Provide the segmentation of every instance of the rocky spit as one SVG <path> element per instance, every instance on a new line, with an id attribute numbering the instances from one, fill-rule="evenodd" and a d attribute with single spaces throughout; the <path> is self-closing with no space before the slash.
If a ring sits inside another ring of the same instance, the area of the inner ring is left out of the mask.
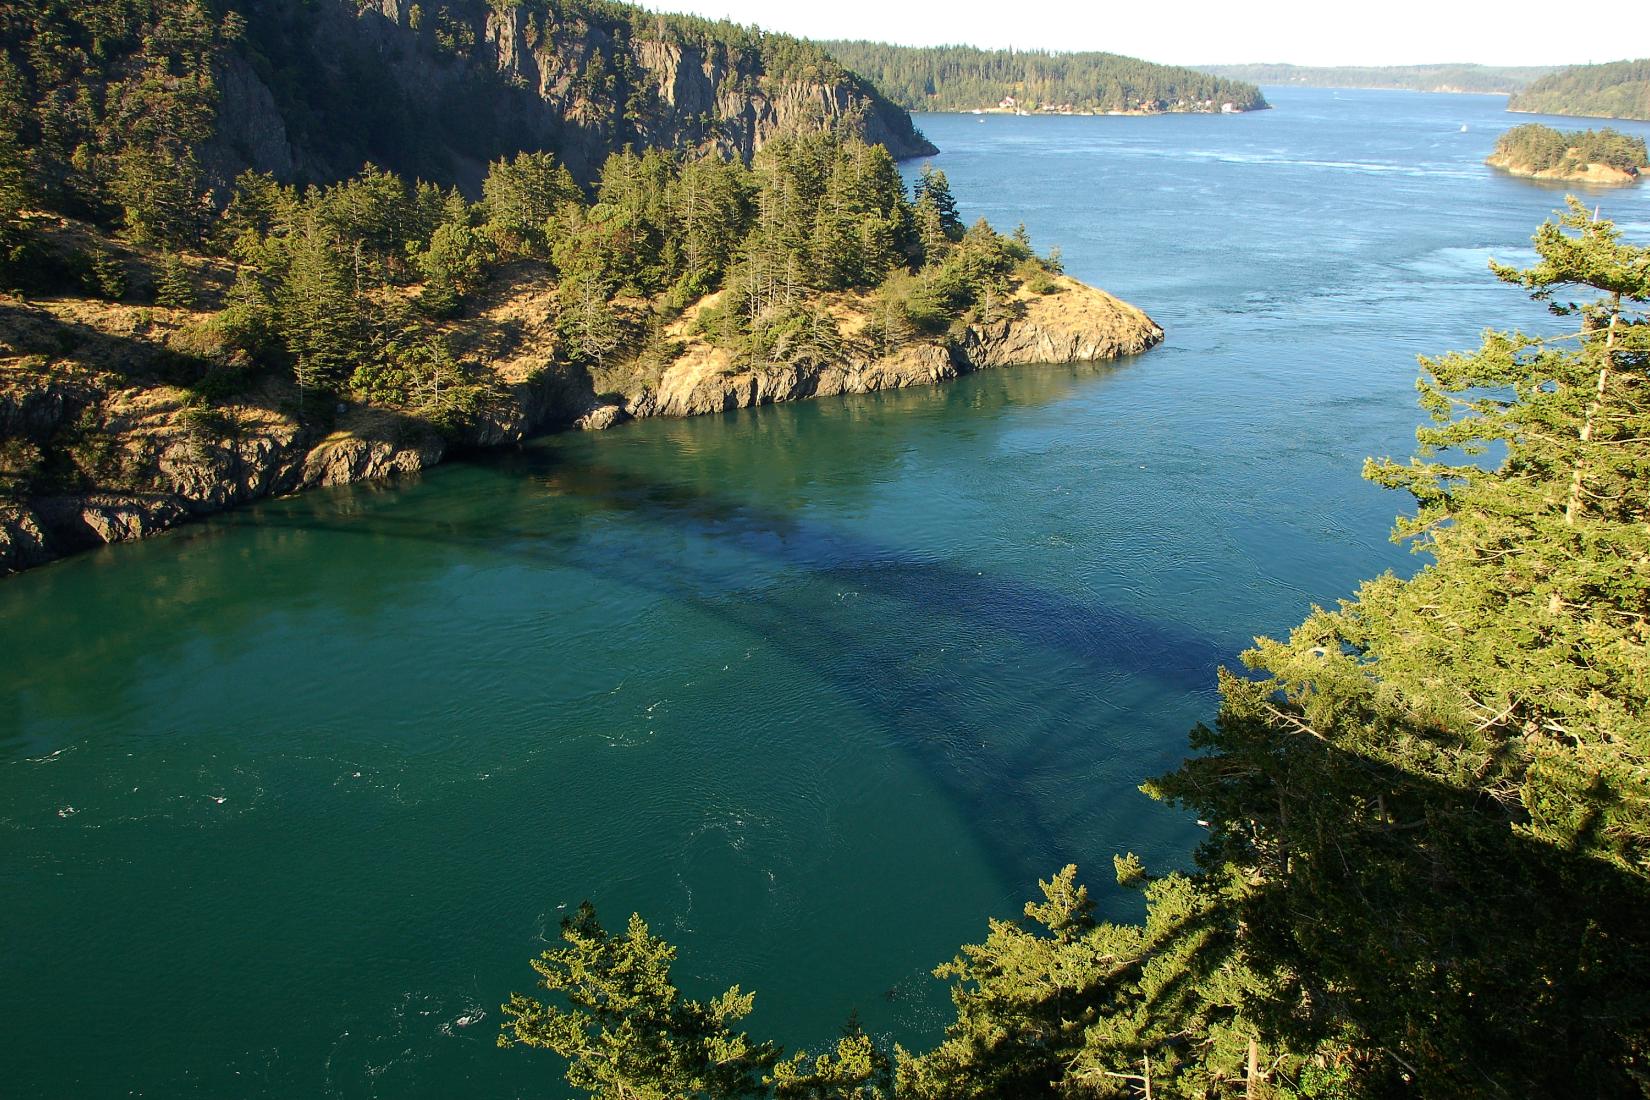
<path id="1" fill-rule="evenodd" d="M 601 430 L 638 417 L 700 415 L 783 401 L 942 383 L 971 371 L 1028 364 L 1105 361 L 1142 352 L 1161 342 L 1163 331 L 1143 310 L 1063 275 L 1048 294 L 1019 289 L 1001 321 L 969 324 L 945 337 L 910 342 L 887 356 L 874 356 L 855 336 L 868 319 L 866 299 L 837 297 L 829 303 L 847 348 L 838 362 L 744 367 L 690 331 L 694 308 L 678 324 L 682 350 L 655 380 L 599 397 L 586 372 L 556 364 L 542 287 L 530 287 L 496 302 L 487 328 L 512 333 L 501 345 L 469 348 L 473 361 L 491 375 L 490 395 L 463 429 L 443 435 L 425 423 L 376 408 L 341 405 L 324 429 L 300 424 L 274 397 L 216 408 L 209 418 L 191 414 L 183 391 L 163 385 L 122 386 L 118 372 L 86 368 L 77 362 L 0 366 L 0 445 L 73 446 L 97 452 L 76 464 L 108 472 L 95 490 L 34 497 L 0 507 L 0 572 L 13 572 L 102 544 L 145 537 L 185 521 L 270 496 L 417 472 L 438 462 L 451 451 L 515 445 L 533 434 L 560 429 Z M 64 320 L 32 306 L 13 311 L 41 323 Z"/>

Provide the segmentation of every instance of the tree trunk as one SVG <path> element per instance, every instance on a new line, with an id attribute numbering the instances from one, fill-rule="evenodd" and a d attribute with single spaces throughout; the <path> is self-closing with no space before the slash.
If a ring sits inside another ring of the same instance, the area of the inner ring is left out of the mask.
<path id="1" fill-rule="evenodd" d="M 1603 403 L 1613 363 L 1614 338 L 1620 313 L 1620 292 L 1614 294 L 1601 365 L 1592 402 L 1589 404 L 1579 436 L 1582 445 L 1590 443 L 1595 421 Z M 1563 520 L 1567 526 L 1573 526 L 1580 509 L 1585 453 L 1581 453 L 1576 458 Z M 1558 614 L 1562 608 L 1562 598 L 1557 590 L 1550 594 L 1548 608 L 1550 614 Z"/>
<path id="2" fill-rule="evenodd" d="M 1620 310 L 1620 296 L 1618 292 L 1614 300 L 1604 348 L 1604 358 L 1598 376 L 1594 398 L 1588 408 L 1579 437 L 1583 444 L 1590 443 L 1595 420 L 1602 405 L 1613 362 L 1613 347 Z M 1572 525 L 1579 510 L 1583 471 L 1583 459 L 1578 456 L 1574 471 L 1568 500 L 1565 511 L 1565 524 Z"/>

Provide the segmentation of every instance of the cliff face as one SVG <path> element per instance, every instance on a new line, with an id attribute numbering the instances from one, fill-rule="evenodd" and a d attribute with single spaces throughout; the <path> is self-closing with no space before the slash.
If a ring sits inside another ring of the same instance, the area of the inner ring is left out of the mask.
<path id="1" fill-rule="evenodd" d="M 694 415 L 780 401 L 938 383 L 976 369 L 1044 362 L 1104 360 L 1144 351 L 1162 340 L 1162 331 L 1143 311 L 1063 276 L 1048 295 L 1019 290 L 994 323 L 966 325 L 951 336 L 909 344 L 888 356 L 875 355 L 858 336 L 871 315 L 864 295 L 835 295 L 826 301 L 845 339 L 842 358 L 832 363 L 737 368 L 727 354 L 689 331 L 701 301 L 676 324 L 684 348 L 653 384 L 638 384 L 617 401 L 598 395 L 587 372 L 559 361 L 551 315 L 552 282 L 525 271 L 494 288 L 465 333 L 454 333 L 458 352 L 490 381 L 488 398 L 461 427 L 442 432 L 419 420 L 364 406 L 339 406 L 298 416 L 291 387 L 283 382 L 204 411 L 163 378 L 169 348 L 194 319 L 189 313 L 64 299 L 32 305 L 0 304 L 0 447 L 40 453 L 61 484 L 0 505 L 0 574 L 99 545 L 143 537 L 190 519 L 271 495 L 413 472 L 438 462 L 451 448 L 507 445 L 554 427 L 604 428 L 629 417 Z"/>
<path id="2" fill-rule="evenodd" d="M 480 0 L 417 3 L 413 0 L 264 0 L 240 3 L 247 26 L 240 45 L 220 58 L 218 131 L 203 159 L 221 183 L 246 166 L 287 179 L 326 181 L 354 174 L 365 161 L 474 192 L 489 160 L 521 150 L 551 149 L 583 183 L 591 180 L 608 154 L 630 146 L 714 152 L 748 159 L 769 139 L 788 130 L 840 127 L 887 146 L 896 159 L 934 153 L 902 110 L 812 47 L 793 39 L 677 17 L 656 17 L 618 5 L 596 6 L 565 0 L 505 4 Z"/>

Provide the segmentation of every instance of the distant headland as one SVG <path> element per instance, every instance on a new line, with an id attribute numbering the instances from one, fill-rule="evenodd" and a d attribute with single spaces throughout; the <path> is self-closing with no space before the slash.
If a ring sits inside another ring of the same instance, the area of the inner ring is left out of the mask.
<path id="1" fill-rule="evenodd" d="M 816 43 L 846 68 L 869 83 L 897 105 L 912 111 L 1087 115 L 1116 114 L 1215 113 L 1236 114 L 1270 107 L 1256 85 L 1182 67 L 1163 65 L 1111 53 L 984 49 L 968 46 L 911 47 L 864 41 L 828 41 Z"/>
<path id="2" fill-rule="evenodd" d="M 1565 68 L 1534 81 L 1509 101 L 1508 110 L 1516 112 L 1650 121 L 1650 58 Z"/>
<path id="3" fill-rule="evenodd" d="M 1310 66 L 1279 63 L 1197 65 L 1200 71 L 1232 80 L 1266 84 L 1335 88 L 1383 89 L 1429 92 L 1483 94 L 1517 94 L 1534 81 L 1555 71 L 1553 66 L 1495 66 L 1463 63 L 1383 66 Z"/>

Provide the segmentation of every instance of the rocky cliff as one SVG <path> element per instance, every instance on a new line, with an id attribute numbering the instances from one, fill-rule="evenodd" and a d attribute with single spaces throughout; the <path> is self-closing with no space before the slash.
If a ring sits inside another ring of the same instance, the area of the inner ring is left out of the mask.
<path id="1" fill-rule="evenodd" d="M 290 384 L 280 382 L 212 407 L 202 407 L 187 388 L 167 382 L 168 361 L 181 352 L 197 314 L 74 299 L 0 306 L 0 471 L 33 468 L 29 491 L 0 492 L 0 574 L 94 546 L 147 536 L 183 521 L 271 495 L 416 471 L 437 462 L 454 448 L 508 445 L 540 431 L 563 427 L 603 428 L 631 417 L 693 415 L 773 402 L 937 383 L 977 369 L 1043 362 L 1104 360 L 1145 351 L 1161 340 L 1163 331 L 1140 310 L 1069 278 L 1059 277 L 1047 294 L 1019 288 L 991 322 L 957 325 L 951 333 L 877 355 L 861 337 L 871 313 L 865 295 L 839 294 L 823 300 L 844 337 L 842 357 L 830 363 L 743 366 L 693 332 L 693 318 L 711 302 L 696 303 L 676 324 L 681 350 L 656 378 L 601 397 L 587 372 L 560 361 L 552 318 L 553 283 L 524 271 L 494 287 L 474 318 L 452 335 L 471 367 L 488 378 L 487 397 L 465 423 L 444 429 L 381 409 L 343 404 L 300 411 Z"/>
<path id="2" fill-rule="evenodd" d="M 747 159 L 774 135 L 796 129 L 845 128 L 906 158 L 936 151 L 913 127 L 909 115 L 811 44 L 730 24 L 653 14 L 621 4 L 558 0 L 507 3 L 485 0 L 241 0 L 245 28 L 234 48 L 219 54 L 217 131 L 202 159 L 220 184 L 247 166 L 289 180 L 329 181 L 351 175 L 365 162 L 474 191 L 489 160 L 524 149 L 553 151 L 582 182 L 590 182 L 607 154 L 631 146 L 713 152 Z"/>

